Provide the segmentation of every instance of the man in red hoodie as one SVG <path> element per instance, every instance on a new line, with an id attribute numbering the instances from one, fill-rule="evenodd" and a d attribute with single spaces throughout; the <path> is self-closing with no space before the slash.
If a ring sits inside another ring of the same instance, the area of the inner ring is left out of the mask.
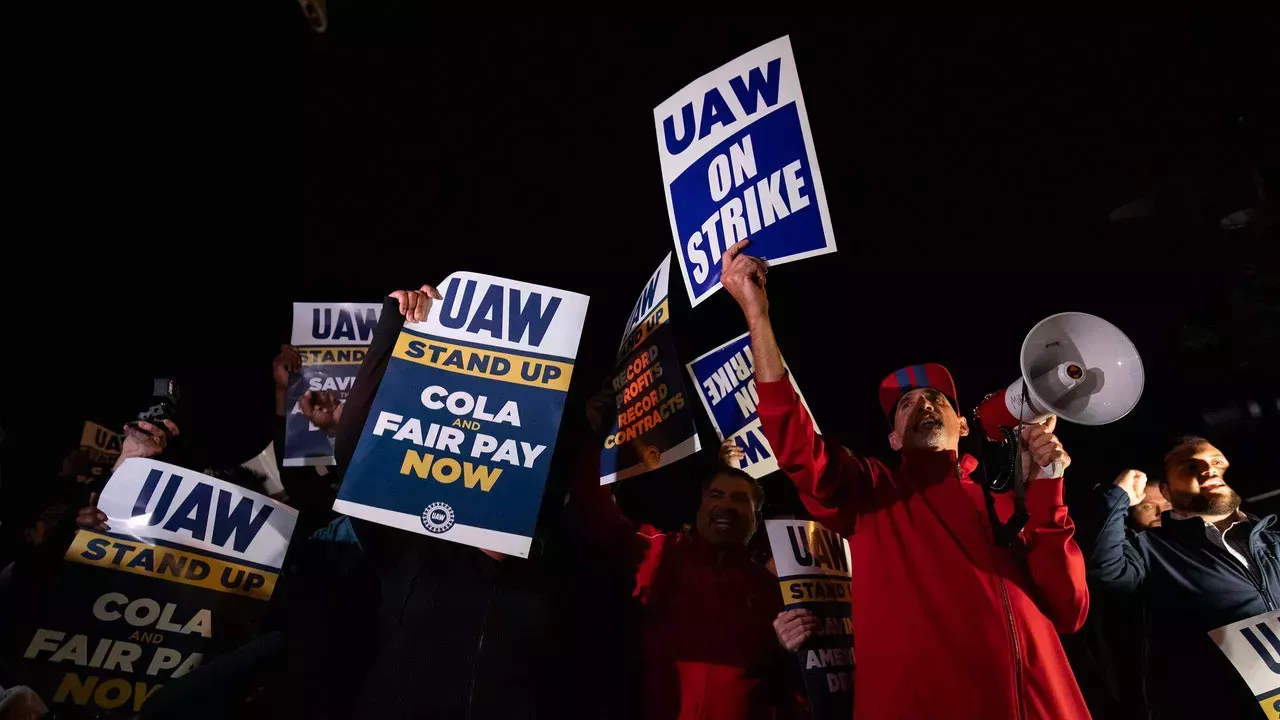
<path id="1" fill-rule="evenodd" d="M 992 720 L 1060 720 L 1090 717 L 1057 635 L 1078 630 L 1089 608 L 1083 557 L 1072 538 L 1074 526 L 1063 503 L 1063 479 L 1045 477 L 1038 467 L 1071 461 L 1052 432 L 1056 420 L 1024 430 L 1027 522 L 1012 544 L 997 543 L 982 488 L 969 478 L 978 461 L 958 454 L 958 439 L 968 433 L 967 421 L 957 413 L 955 385 L 941 365 L 911 366 L 890 375 L 881 385 L 881 405 L 893 426 L 889 445 L 902 453 L 902 466 L 891 469 L 876 459 L 860 457 L 816 434 L 811 419 L 788 382 L 770 321 L 765 286 L 767 264 L 742 253 L 745 240 L 730 247 L 723 256 L 722 283 L 744 311 L 751 335 L 762 428 L 784 470 L 817 520 L 849 538 L 852 561 L 853 624 L 858 654 L 854 716 L 861 718 L 909 718 L 938 716 Z M 777 632 L 785 644 L 800 643 L 807 633 L 780 617 Z M 1013 501 L 1007 494 L 994 497 L 994 508 L 1002 523 L 1013 513 Z"/>
<path id="2" fill-rule="evenodd" d="M 580 463 L 567 508 L 582 534 L 581 545 L 594 556 L 589 563 L 599 569 L 591 579 L 593 585 L 609 585 L 618 572 L 626 576 L 624 592 L 631 596 L 629 611 L 637 636 L 619 642 L 638 644 L 636 708 L 614 708 L 609 717 L 636 717 L 642 720 L 772 720 L 797 716 L 793 660 L 778 645 L 771 624 L 783 608 L 776 577 L 752 559 L 748 544 L 756 531 L 764 497 L 760 484 L 741 470 L 720 464 L 701 480 L 701 499 L 692 528 L 666 533 L 646 524 L 633 524 L 618 508 L 608 486 L 599 485 L 598 443 L 592 443 Z M 594 431 L 601 435 L 613 410 L 613 393 L 606 390 L 593 399 L 587 413 Z M 579 632 L 593 632 L 590 627 L 579 627 Z"/>

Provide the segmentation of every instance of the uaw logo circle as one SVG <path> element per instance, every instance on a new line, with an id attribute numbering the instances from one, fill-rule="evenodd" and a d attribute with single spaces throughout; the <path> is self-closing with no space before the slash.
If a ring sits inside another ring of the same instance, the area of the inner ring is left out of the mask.
<path id="1" fill-rule="evenodd" d="M 455 513 L 449 504 L 442 502 L 436 502 L 427 506 L 422 513 L 421 522 L 427 531 L 436 534 L 441 534 L 446 532 L 455 525 Z"/>

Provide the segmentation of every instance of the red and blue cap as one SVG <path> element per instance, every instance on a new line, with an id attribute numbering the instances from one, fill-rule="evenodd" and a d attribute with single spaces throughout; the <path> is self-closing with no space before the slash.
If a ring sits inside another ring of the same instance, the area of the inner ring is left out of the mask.
<path id="1" fill-rule="evenodd" d="M 881 406 L 886 416 L 892 419 L 896 404 L 901 396 L 914 389 L 921 388 L 933 388 L 943 393 L 951 402 L 954 410 L 958 413 L 959 407 L 954 382 L 950 373 L 943 365 L 933 363 L 903 367 L 887 376 L 880 384 L 879 395 Z"/>

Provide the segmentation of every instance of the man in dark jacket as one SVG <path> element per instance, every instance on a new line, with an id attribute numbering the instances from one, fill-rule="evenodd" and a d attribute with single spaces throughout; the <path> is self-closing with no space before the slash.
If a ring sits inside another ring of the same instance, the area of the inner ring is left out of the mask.
<path id="1" fill-rule="evenodd" d="M 1247 718 L 1258 714 L 1258 705 L 1248 688 L 1206 634 L 1212 629 L 1280 608 L 1280 565 L 1276 560 L 1280 534 L 1271 529 L 1276 517 L 1259 518 L 1240 511 L 1240 498 L 1223 479 L 1229 463 L 1223 453 L 1202 437 L 1181 439 L 1165 457 L 1160 490 L 1172 505 L 1159 526 L 1138 533 L 1126 532 L 1124 521 L 1129 508 L 1144 501 L 1147 476 L 1139 470 L 1128 470 L 1096 495 L 1090 517 L 1081 520 L 1096 528 L 1096 541 L 1086 544 L 1090 582 L 1117 592 L 1138 593 L 1147 619 L 1147 669 L 1133 668 L 1133 682 L 1145 675 L 1149 701 L 1155 718 Z M 1203 692 L 1187 692 L 1188 681 Z"/>
<path id="2" fill-rule="evenodd" d="M 881 404 L 891 423 L 890 445 L 902 454 L 902 466 L 893 470 L 878 460 L 856 456 L 818 434 L 786 375 L 769 316 L 764 262 L 741 254 L 745 241 L 732 245 L 723 256 L 722 282 L 744 311 L 750 330 L 762 427 L 782 469 L 796 485 L 814 518 L 849 538 L 852 560 L 852 617 L 858 655 L 854 716 L 862 718 L 930 717 L 945 702 L 947 717 L 989 720 L 1063 720 L 1090 717 L 1056 633 L 1078 630 L 1089 608 L 1083 559 L 1072 538 L 1074 528 L 1063 502 L 1063 479 L 1029 474 L 1032 469 L 1071 461 L 1052 432 L 1055 421 L 1025 429 L 1028 521 L 1009 545 L 997 545 L 982 488 L 969 477 L 978 461 L 957 454 L 959 438 L 969 430 L 957 411 L 955 389 L 949 373 L 940 365 L 909 366 L 887 377 L 881 386 Z M 1013 501 L 1005 494 L 993 498 L 994 510 L 1002 523 L 1013 513 Z"/>

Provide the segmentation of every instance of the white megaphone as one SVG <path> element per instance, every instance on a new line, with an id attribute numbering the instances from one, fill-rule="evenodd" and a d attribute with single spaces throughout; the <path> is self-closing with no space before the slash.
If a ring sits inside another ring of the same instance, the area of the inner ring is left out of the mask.
<path id="1" fill-rule="evenodd" d="M 1115 326 L 1099 317 L 1085 313 L 1067 312 L 1047 317 L 1034 326 L 1025 339 L 1020 354 L 1021 377 L 1006 388 L 984 399 L 975 413 L 987 437 L 998 442 L 1007 439 L 1001 428 L 1014 429 L 1020 424 L 1040 423 L 1053 414 L 1069 422 L 1086 425 L 1102 425 L 1121 419 L 1135 407 L 1143 391 L 1145 377 L 1141 358 L 1130 339 Z M 1050 478 L 1063 474 L 1059 463 L 1045 470 Z"/>

